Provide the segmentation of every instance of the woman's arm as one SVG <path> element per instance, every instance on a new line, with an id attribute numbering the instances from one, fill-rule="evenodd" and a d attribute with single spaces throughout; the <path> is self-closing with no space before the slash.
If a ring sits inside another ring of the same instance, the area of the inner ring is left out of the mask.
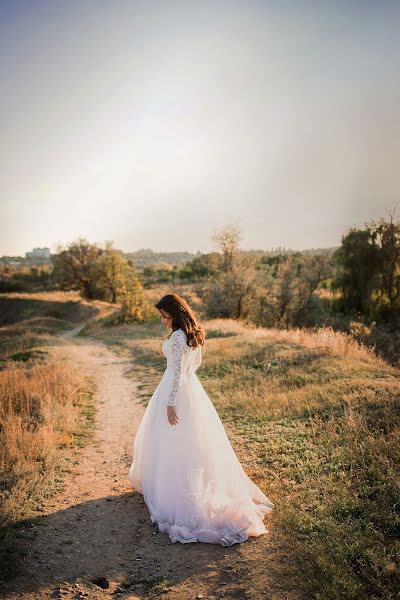
<path id="1" fill-rule="evenodd" d="M 202 347 L 198 346 L 195 352 L 195 356 L 194 358 L 193 365 L 194 371 L 198 371 L 197 370 L 201 364 L 202 358 L 202 353 L 201 348 Z"/>
<path id="2" fill-rule="evenodd" d="M 173 368 L 173 374 L 171 386 L 169 393 L 167 402 L 168 406 L 174 406 L 176 402 L 176 396 L 180 386 L 182 377 L 182 372 L 183 354 L 186 341 L 186 337 L 184 333 L 180 331 L 174 331 L 171 335 L 172 364 Z"/>

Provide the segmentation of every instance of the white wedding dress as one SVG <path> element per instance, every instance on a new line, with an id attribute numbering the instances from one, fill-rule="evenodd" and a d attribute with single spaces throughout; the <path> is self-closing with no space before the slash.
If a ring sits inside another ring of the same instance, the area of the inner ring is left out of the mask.
<path id="1" fill-rule="evenodd" d="M 133 447 L 133 460 L 127 477 L 134 488 L 142 494 L 149 510 L 151 521 L 157 524 L 159 531 L 168 533 L 172 542 L 203 542 L 221 544 L 225 546 L 243 542 L 251 536 L 259 536 L 267 531 L 264 524 L 265 515 L 273 510 L 273 505 L 263 492 L 254 484 L 244 471 L 232 447 L 216 410 L 195 372 L 201 363 L 201 347 L 193 348 L 187 345 L 185 331 L 177 328 L 162 345 L 162 350 L 167 358 L 167 367 L 148 404 L 137 431 Z M 179 422 L 172 426 L 167 419 L 167 404 L 175 406 Z"/>

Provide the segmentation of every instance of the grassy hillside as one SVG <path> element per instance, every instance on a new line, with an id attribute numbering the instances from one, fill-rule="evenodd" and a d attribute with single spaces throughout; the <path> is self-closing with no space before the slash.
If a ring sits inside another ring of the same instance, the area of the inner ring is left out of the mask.
<path id="1" fill-rule="evenodd" d="M 279 541 L 282 586 L 296 582 L 299 598 L 323 600 L 395 599 L 399 588 L 399 488 L 398 465 L 400 461 L 399 411 L 400 399 L 399 372 L 346 335 L 325 328 L 315 332 L 245 327 L 234 320 L 206 321 L 207 339 L 198 375 L 221 416 L 230 438 L 247 472 L 275 504 L 276 509 L 271 516 L 271 549 Z M 100 303 L 80 303 L 79 298 L 51 298 L 46 294 L 32 310 L 32 298 L 25 298 L 27 305 L 19 304 L 16 319 L 0 328 L 1 436 L 1 496 L 10 523 L 20 522 L 41 501 L 36 492 L 48 494 L 53 487 L 51 465 L 58 448 L 74 439 L 69 426 L 76 402 L 68 385 L 77 375 L 63 371 L 66 366 L 51 363 L 51 347 L 59 340 L 54 334 L 96 315 L 82 333 L 101 340 L 118 352 L 132 359 L 132 376 L 139 381 L 142 400 L 145 405 L 153 392 L 166 365 L 160 344 L 168 333 L 161 323 L 110 325 L 110 319 L 100 320 L 113 309 Z M 21 305 L 26 309 L 23 320 L 19 318 Z M 57 425 L 66 422 L 67 430 Z M 37 438 L 28 437 L 36 431 Z"/>
<path id="2" fill-rule="evenodd" d="M 82 299 L 77 292 L 43 292 L 34 294 L 13 293 L 9 294 L 0 294 L 0 366 L 6 360 L 23 361 L 34 356 L 38 358 L 48 353 L 48 348 L 54 344 L 58 344 L 56 335 L 84 323 L 89 319 L 95 320 L 106 316 L 115 310 L 115 307 L 106 302 L 96 301 L 89 302 Z"/>
<path id="3" fill-rule="evenodd" d="M 400 459 L 399 428 L 400 385 L 398 372 L 346 335 L 323 329 L 313 333 L 297 330 L 277 330 L 245 327 L 232 320 L 214 320 L 205 323 L 208 334 L 199 377 L 222 418 L 237 451 L 248 473 L 260 486 L 276 505 L 273 515 L 273 532 L 285 549 L 280 576 L 288 581 L 298 580 L 299 597 L 332 600 L 369 598 L 390 600 L 398 597 L 399 575 L 399 483 L 397 467 Z M 91 335 L 101 339 L 118 351 L 130 355 L 133 361 L 132 375 L 142 381 L 143 403 L 149 399 L 166 364 L 160 347 L 167 330 L 158 323 L 146 325 L 131 325 L 102 329 L 99 324 L 91 329 Z"/>
<path id="4" fill-rule="evenodd" d="M 1 318 L 0 339 L 0 580 L 10 578 L 18 572 L 20 561 L 24 554 L 24 545 L 35 532 L 26 527 L 30 519 L 40 513 L 43 499 L 52 495 L 62 484 L 62 470 L 68 462 L 68 447 L 84 444 L 91 431 L 94 413 L 91 385 L 69 364 L 63 362 L 52 353 L 53 347 L 61 343 L 55 334 L 75 326 L 89 315 L 103 314 L 105 307 L 80 303 L 79 298 L 70 294 L 43 294 L 32 297 L 24 295 L 9 295 L 0 297 Z"/>

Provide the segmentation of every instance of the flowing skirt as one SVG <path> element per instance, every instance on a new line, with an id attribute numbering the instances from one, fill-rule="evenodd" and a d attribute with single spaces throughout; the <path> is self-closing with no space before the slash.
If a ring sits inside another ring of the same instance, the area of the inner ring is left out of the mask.
<path id="1" fill-rule="evenodd" d="M 151 521 L 157 524 L 159 531 L 168 533 L 172 542 L 198 542 L 215 543 L 227 546 L 245 541 L 251 536 L 258 536 L 266 532 L 264 521 L 265 515 L 273 510 L 273 504 L 245 473 L 233 449 L 217 412 L 195 372 L 191 371 L 187 377 L 183 377 L 176 398 L 176 411 L 179 421 L 177 425 L 170 425 L 167 418 L 167 400 L 172 374 L 167 368 L 147 406 L 134 439 L 133 460 L 127 477 L 134 488 L 142 494 L 149 510 Z"/>

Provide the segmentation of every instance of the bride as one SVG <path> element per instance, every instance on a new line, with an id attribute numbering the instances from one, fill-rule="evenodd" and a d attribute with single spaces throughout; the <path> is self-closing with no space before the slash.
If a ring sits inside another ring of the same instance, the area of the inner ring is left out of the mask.
<path id="1" fill-rule="evenodd" d="M 245 473 L 232 447 L 216 410 L 196 374 L 201 362 L 201 348 L 205 339 L 204 329 L 197 321 L 193 312 L 185 300 L 176 294 L 169 294 L 162 297 L 156 305 L 162 321 L 172 333 L 161 347 L 167 361 L 166 369 L 146 408 L 135 437 L 133 449 L 133 460 L 127 477 L 134 488 L 142 494 L 149 510 L 151 521 L 157 524 L 159 531 L 168 533 L 172 543 L 206 542 L 228 546 L 246 541 L 250 536 L 259 536 L 267 531 L 263 522 L 265 515 L 273 510 L 273 504 Z"/>

